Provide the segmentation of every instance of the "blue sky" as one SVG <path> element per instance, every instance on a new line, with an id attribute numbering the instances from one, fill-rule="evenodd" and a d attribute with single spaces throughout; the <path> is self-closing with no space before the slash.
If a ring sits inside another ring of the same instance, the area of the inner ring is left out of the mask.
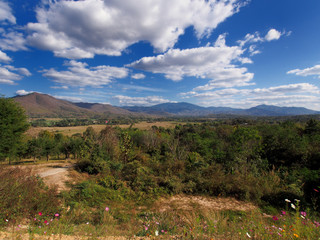
<path id="1" fill-rule="evenodd" d="M 301 1 L 297 0 L 131 0 L 0 0 L 0 94 L 8 97 L 36 92 L 46 93 L 58 98 L 74 101 L 109 103 L 116 106 L 139 105 L 148 106 L 168 102 L 188 102 L 203 106 L 223 106 L 241 108 L 247 108 L 262 104 L 281 106 L 297 106 L 320 110 L 320 0 Z"/>

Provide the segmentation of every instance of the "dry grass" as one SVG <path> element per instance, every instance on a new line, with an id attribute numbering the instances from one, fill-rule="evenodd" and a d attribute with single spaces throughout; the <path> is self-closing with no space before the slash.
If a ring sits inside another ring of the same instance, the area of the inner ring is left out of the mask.
<path id="1" fill-rule="evenodd" d="M 40 131 L 45 130 L 55 133 L 61 133 L 68 136 L 71 136 L 75 134 L 80 133 L 82 134 L 89 126 L 92 127 L 95 131 L 99 132 L 104 129 L 107 125 L 90 125 L 88 126 L 82 126 L 62 127 L 32 127 L 27 131 L 27 135 L 33 136 L 33 137 L 38 135 Z M 153 123 L 145 122 L 140 122 L 133 125 L 134 128 L 137 128 L 143 130 L 147 130 L 152 128 L 152 126 L 162 127 L 167 128 L 173 128 L 179 123 L 175 122 L 169 122 L 163 121 L 165 122 L 151 122 Z M 121 128 L 129 128 L 131 124 L 124 124 L 122 125 L 114 125 L 112 126 L 117 126 Z"/>

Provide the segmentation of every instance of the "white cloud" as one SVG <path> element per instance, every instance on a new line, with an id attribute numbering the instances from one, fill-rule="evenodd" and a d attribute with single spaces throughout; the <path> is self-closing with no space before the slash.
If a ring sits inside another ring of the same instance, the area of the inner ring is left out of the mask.
<path id="1" fill-rule="evenodd" d="M 124 84 L 120 84 L 122 85 L 118 85 L 124 90 L 133 89 L 131 90 L 142 91 L 158 92 L 164 92 L 164 90 L 163 89 L 153 88 L 141 86 L 134 85 Z"/>
<path id="2" fill-rule="evenodd" d="M 73 102 L 86 102 L 83 98 L 79 97 L 62 96 L 55 95 L 53 97 L 57 98 L 58 99 L 65 100 Z"/>
<path id="3" fill-rule="evenodd" d="M 12 85 L 16 84 L 15 80 L 16 81 L 17 81 L 21 80 L 24 76 L 31 76 L 31 73 L 25 68 L 16 68 L 10 65 L 6 65 L 2 66 L 0 64 L 0 83 Z"/>
<path id="4" fill-rule="evenodd" d="M 72 60 L 65 63 L 66 66 L 68 66 L 68 71 L 58 71 L 54 69 L 44 70 L 43 76 L 47 77 L 56 83 L 58 83 L 64 86 L 83 87 L 87 86 L 96 87 L 100 87 L 104 85 L 107 85 L 111 83 L 113 79 L 119 78 L 123 78 L 127 77 L 128 73 L 128 69 L 124 68 L 113 67 L 104 65 L 95 67 L 90 67 L 85 63 L 83 63 Z"/>
<path id="5" fill-rule="evenodd" d="M 131 77 L 134 79 L 138 79 L 136 80 L 140 79 L 144 79 L 146 76 L 144 74 L 140 73 L 136 74 L 133 74 Z"/>
<path id="6" fill-rule="evenodd" d="M 300 70 L 302 69 L 295 69 L 287 72 L 287 74 L 295 74 L 299 76 L 305 76 L 303 77 L 310 76 L 318 76 L 320 79 L 320 65 L 316 65 L 313 67 Z"/>
<path id="7" fill-rule="evenodd" d="M 30 94 L 34 92 L 34 91 L 19 90 L 18 91 L 17 89 L 16 94 L 21 96 Z"/>
<path id="8" fill-rule="evenodd" d="M 290 36 L 291 34 L 291 32 L 286 33 L 285 31 L 283 32 L 282 33 L 275 29 L 270 29 L 266 35 L 264 36 L 266 37 L 261 37 L 259 32 L 256 32 L 253 34 L 248 33 L 244 38 L 243 40 L 239 40 L 238 42 L 241 47 L 243 47 L 247 44 L 251 44 L 249 47 L 249 51 L 251 54 L 251 56 L 261 53 L 259 50 L 256 50 L 257 47 L 256 44 L 268 41 L 267 42 L 275 40 L 279 40 L 282 35 Z"/>
<path id="9" fill-rule="evenodd" d="M 6 21 L 6 20 L 11 23 L 14 24 L 16 23 L 16 19 L 12 13 L 12 11 L 8 3 L 4 1 L 1 0 L 0 3 L 0 21 Z"/>
<path id="10" fill-rule="evenodd" d="M 265 35 L 265 40 L 267 41 L 271 41 L 280 39 L 280 38 L 282 34 L 282 33 L 278 31 L 275 29 L 270 29 L 266 36 Z"/>
<path id="11" fill-rule="evenodd" d="M 139 97 L 132 97 L 120 95 L 117 95 L 112 98 L 117 102 L 117 105 L 124 106 L 150 106 L 163 103 L 172 102 L 159 96 L 155 96 Z"/>
<path id="12" fill-rule="evenodd" d="M 0 62 L 2 62 L 7 63 L 12 61 L 12 59 L 5 53 L 0 50 Z"/>
<path id="13" fill-rule="evenodd" d="M 118 56 L 124 50 L 129 46 L 140 41 L 148 41 L 157 51 L 165 51 L 174 46 L 180 35 L 182 35 L 187 27 L 193 26 L 199 39 L 210 34 L 218 25 L 229 17 L 238 12 L 240 7 L 246 4 L 247 1 L 239 0 L 155 0 L 111 0 L 107 1 L 95 0 L 86 0 L 80 1 L 70 0 L 68 1 L 48 1 L 48 4 L 37 9 L 37 23 L 28 23 L 27 28 L 31 33 L 28 38 L 29 44 L 36 47 L 53 51 L 56 56 L 75 59 L 84 58 L 92 58 L 95 54 L 112 55 Z"/>
<path id="14" fill-rule="evenodd" d="M 233 62 L 245 63 L 251 63 L 250 59 L 241 57 L 244 51 L 240 46 L 234 46 L 230 47 L 225 45 L 225 35 L 220 35 L 214 46 L 210 46 L 183 50 L 175 49 L 171 49 L 164 54 L 153 57 L 145 57 L 128 65 L 130 67 L 154 73 L 160 73 L 165 74 L 165 77 L 174 81 L 180 81 L 186 76 L 209 79 L 212 79 L 207 85 L 199 87 L 195 90 L 209 90 L 214 88 L 223 87 L 242 86 L 251 85 L 250 81 L 253 79 L 254 73 L 247 73 L 247 68 L 235 66 Z"/>
<path id="15" fill-rule="evenodd" d="M 16 51 L 23 50 L 27 50 L 27 49 L 26 45 L 25 47 L 26 41 L 22 33 L 15 31 L 13 31 L 9 30 L 9 32 L 5 31 L 1 33 L 0 46 L 1 49 L 4 50 Z"/>
<path id="16" fill-rule="evenodd" d="M 284 85 L 267 88 L 245 89 L 238 89 L 232 88 L 213 91 L 201 92 L 193 91 L 180 94 L 184 98 L 195 98 L 200 100 L 200 104 L 207 106 L 216 106 L 235 107 L 246 108 L 264 104 L 280 106 L 296 106 L 307 107 L 313 109 L 320 109 L 319 101 L 320 99 L 319 95 L 320 91 L 317 86 L 307 83 L 300 83 L 298 84 L 294 84 Z"/>
<path id="17" fill-rule="evenodd" d="M 70 88 L 67 86 L 52 86 L 49 88 L 56 89 L 62 89 L 66 90 Z"/>

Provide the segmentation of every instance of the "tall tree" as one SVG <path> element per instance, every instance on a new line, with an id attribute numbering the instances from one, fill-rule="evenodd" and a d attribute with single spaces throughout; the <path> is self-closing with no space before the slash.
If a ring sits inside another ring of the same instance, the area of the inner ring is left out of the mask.
<path id="1" fill-rule="evenodd" d="M 12 99 L 0 97 L 0 160 L 4 160 L 8 158 L 10 164 L 10 160 L 16 155 L 17 150 L 21 143 L 22 138 L 22 134 L 28 129 L 29 125 L 23 108 L 17 103 Z"/>

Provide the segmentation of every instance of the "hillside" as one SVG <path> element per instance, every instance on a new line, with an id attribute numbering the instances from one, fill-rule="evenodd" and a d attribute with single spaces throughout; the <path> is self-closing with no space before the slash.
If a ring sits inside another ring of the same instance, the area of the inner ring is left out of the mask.
<path id="1" fill-rule="evenodd" d="M 105 104 L 89 103 L 74 103 L 64 100 L 57 99 L 49 95 L 37 93 L 32 93 L 27 95 L 21 96 L 17 96 L 13 98 L 16 102 L 20 103 L 25 110 L 29 117 L 88 117 L 113 116 L 140 116 L 143 114 L 137 113 L 133 113 L 127 110 L 118 107 L 114 107 L 110 105 Z"/>
<path id="2" fill-rule="evenodd" d="M 203 107 L 184 102 L 178 103 L 164 103 L 148 107 L 138 106 L 116 107 L 108 104 L 90 103 L 74 103 L 64 100 L 57 99 L 49 95 L 37 93 L 33 93 L 25 96 L 16 96 L 13 99 L 21 104 L 25 109 L 29 117 L 99 117 L 103 116 L 114 117 L 120 116 L 123 117 L 149 117 L 160 116 L 164 117 L 177 116 L 181 116 L 203 117 L 211 115 L 226 115 L 259 116 L 284 116 L 305 115 L 320 114 L 320 112 L 315 111 L 300 107 L 281 107 L 266 105 L 261 105 L 247 109 L 239 109 L 224 107 Z"/>
<path id="3" fill-rule="evenodd" d="M 29 117 L 85 117 L 95 115 L 86 109 L 77 107 L 72 103 L 64 100 L 60 100 L 53 97 L 45 94 L 36 93 L 32 93 L 24 96 L 17 96 L 13 98 L 16 102 L 20 103 L 25 110 Z"/>
<path id="4" fill-rule="evenodd" d="M 280 107 L 268 105 L 261 105 L 247 109 L 238 109 L 226 107 L 203 107 L 188 103 L 181 102 L 183 103 L 165 103 L 156 105 L 149 107 L 134 107 L 136 106 L 128 107 L 122 107 L 125 109 L 136 112 L 151 113 L 156 113 L 164 116 L 168 115 L 175 116 L 199 116 L 218 115 L 222 114 L 227 115 L 232 115 L 255 116 L 283 116 L 306 115 L 319 114 L 320 112 L 315 111 L 304 108 L 298 107 Z"/>

